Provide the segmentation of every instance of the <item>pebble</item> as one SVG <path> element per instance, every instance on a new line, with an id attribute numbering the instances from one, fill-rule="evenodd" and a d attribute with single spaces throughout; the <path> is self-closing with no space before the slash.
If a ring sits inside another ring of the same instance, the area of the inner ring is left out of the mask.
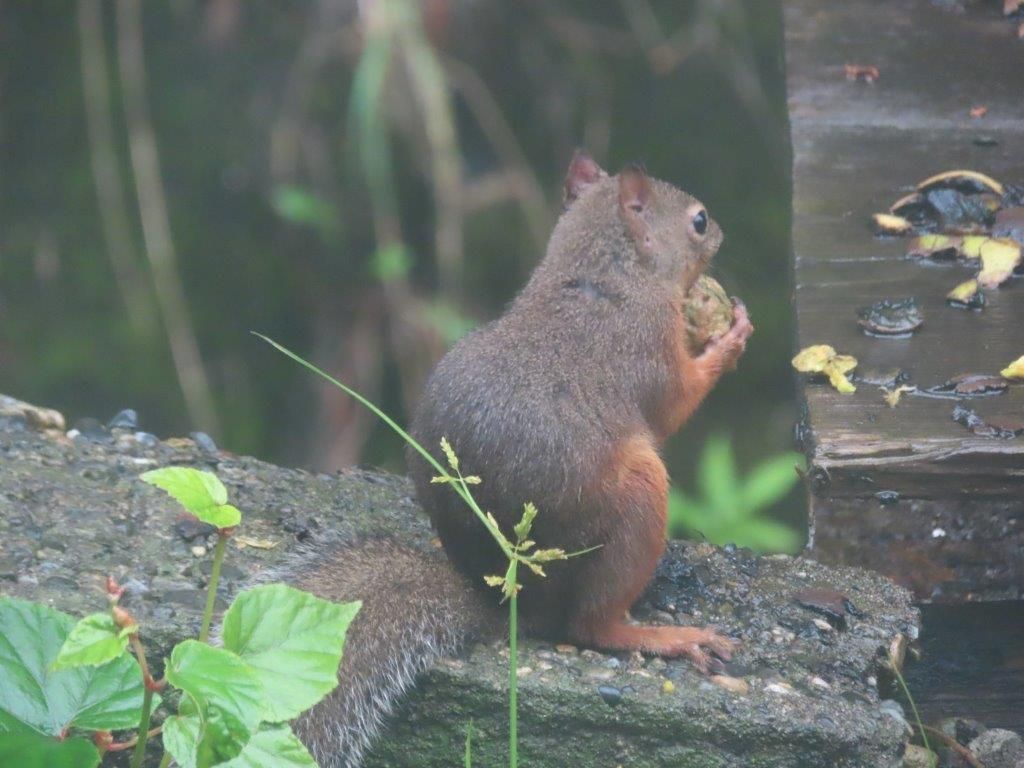
<path id="1" fill-rule="evenodd" d="M 606 704 L 613 707 L 621 703 L 623 696 L 622 690 L 614 686 L 606 685 L 598 686 L 597 691 Z"/>
<path id="2" fill-rule="evenodd" d="M 218 450 L 216 443 L 207 433 L 199 431 L 191 432 L 189 435 L 199 448 L 208 453 L 216 453 Z"/>
<path id="3" fill-rule="evenodd" d="M 135 440 L 141 445 L 145 447 L 155 447 L 159 445 L 160 441 L 156 436 L 150 433 L 142 431 L 138 431 L 134 433 Z"/>
<path id="4" fill-rule="evenodd" d="M 1018 763 L 1024 760 L 1024 741 L 1017 733 L 1004 729 L 989 729 L 969 743 L 968 747 L 986 768 L 1017 768 Z"/>
<path id="5" fill-rule="evenodd" d="M 790 684 L 783 682 L 773 682 L 766 685 L 765 689 L 766 691 L 780 695 L 788 696 L 795 695 L 796 691 Z"/>
<path id="6" fill-rule="evenodd" d="M 906 747 L 903 758 L 902 764 L 902 768 L 935 768 L 938 764 L 938 756 L 933 752 L 921 746 L 911 744 Z"/>
<path id="7" fill-rule="evenodd" d="M 106 426 L 108 430 L 119 429 L 126 429 L 135 430 L 138 426 L 138 413 L 133 409 L 127 408 L 120 411 L 108 422 Z"/>
<path id="8" fill-rule="evenodd" d="M 568 655 L 577 653 L 578 649 L 575 645 L 567 644 L 556 644 L 555 647 L 555 651 L 559 653 Z"/>
<path id="9" fill-rule="evenodd" d="M 712 684 L 736 694 L 743 696 L 748 695 L 750 688 L 749 684 L 745 679 L 722 675 L 712 675 L 709 679 Z"/>
<path id="10" fill-rule="evenodd" d="M 201 545 L 197 545 L 190 548 L 192 553 L 195 557 L 202 557 L 207 554 L 207 550 L 205 546 Z"/>

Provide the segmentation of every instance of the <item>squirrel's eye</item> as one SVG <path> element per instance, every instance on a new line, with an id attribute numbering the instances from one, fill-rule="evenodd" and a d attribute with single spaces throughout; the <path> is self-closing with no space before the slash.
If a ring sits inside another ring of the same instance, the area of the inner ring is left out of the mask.
<path id="1" fill-rule="evenodd" d="M 694 229 L 698 235 L 704 235 L 707 230 L 708 220 L 705 210 L 701 210 L 693 216 L 692 222 Z"/>

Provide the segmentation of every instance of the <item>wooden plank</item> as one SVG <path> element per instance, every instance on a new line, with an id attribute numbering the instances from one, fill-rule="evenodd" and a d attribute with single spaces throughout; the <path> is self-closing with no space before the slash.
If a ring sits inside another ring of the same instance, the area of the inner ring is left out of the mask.
<path id="1" fill-rule="evenodd" d="M 906 259 L 907 240 L 873 237 L 868 220 L 924 177 L 951 168 L 974 168 L 1007 182 L 1024 183 L 1024 46 L 1016 38 L 1016 25 L 998 15 L 998 3 L 954 15 L 924 0 L 819 4 L 811 0 L 785 2 L 789 100 L 794 153 L 793 236 L 798 345 L 827 343 L 859 359 L 861 371 L 903 370 L 919 388 L 933 387 L 960 373 L 995 373 L 1024 353 L 1024 279 L 1016 278 L 989 294 L 982 313 L 948 308 L 944 295 L 972 272 L 963 266 Z M 802 384 L 805 412 L 801 432 L 810 461 L 813 548 L 823 560 L 881 567 L 926 598 L 1017 597 L 1024 591 L 1024 436 L 1009 440 L 976 436 L 951 418 L 956 400 L 906 396 L 891 409 L 876 386 L 862 384 L 853 395 L 843 395 L 822 384 Z M 865 336 L 856 325 L 856 311 L 882 298 L 916 297 L 925 317 L 924 326 L 909 339 L 882 339 Z M 988 420 L 1024 420 L 1024 386 L 1016 385 L 1001 395 L 958 401 Z M 845 80 L 844 63 L 878 65 L 882 77 L 873 85 Z M 976 103 L 990 107 L 984 120 L 970 120 L 967 110 Z M 878 499 L 902 501 L 884 506 Z"/>

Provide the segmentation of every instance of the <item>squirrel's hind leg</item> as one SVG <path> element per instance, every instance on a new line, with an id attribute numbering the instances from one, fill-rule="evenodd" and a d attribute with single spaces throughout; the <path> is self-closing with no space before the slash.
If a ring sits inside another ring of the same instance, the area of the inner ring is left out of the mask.
<path id="1" fill-rule="evenodd" d="M 635 650 L 663 656 L 687 656 L 706 674 L 715 662 L 712 655 L 729 660 L 734 642 L 706 628 L 649 626 L 627 623 L 627 612 L 650 581 L 665 547 L 668 483 L 667 470 L 648 436 L 635 436 L 622 442 L 604 474 L 601 490 L 602 518 L 611 523 L 605 544 L 599 549 L 582 556 L 583 561 L 577 580 L 581 590 L 569 626 L 571 639 L 583 645 L 606 650 Z"/>

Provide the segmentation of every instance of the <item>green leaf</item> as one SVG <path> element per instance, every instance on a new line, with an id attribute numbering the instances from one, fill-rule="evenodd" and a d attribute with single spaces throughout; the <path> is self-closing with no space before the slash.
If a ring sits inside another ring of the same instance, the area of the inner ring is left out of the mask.
<path id="1" fill-rule="evenodd" d="M 801 537 L 798 532 L 779 522 L 765 518 L 749 519 L 738 529 L 732 540 L 739 546 L 745 546 L 760 552 L 781 552 L 794 553 L 799 549 Z"/>
<path id="2" fill-rule="evenodd" d="M 698 484 L 705 501 L 722 516 L 738 515 L 740 502 L 738 490 L 738 483 L 731 444 L 727 438 L 721 435 L 714 435 L 708 439 L 703 451 L 698 468 Z"/>
<path id="3" fill-rule="evenodd" d="M 320 230 L 322 234 L 328 235 L 335 234 L 339 229 L 336 211 L 331 204 L 311 193 L 298 187 L 283 185 L 274 189 L 271 201 L 274 211 L 282 218 L 294 224 L 311 226 Z"/>
<path id="4" fill-rule="evenodd" d="M 742 490 L 743 506 L 749 513 L 771 506 L 786 496 L 799 479 L 794 468 L 802 463 L 802 455 L 794 453 L 788 453 L 767 460 L 756 467 L 748 476 L 743 484 Z"/>
<path id="5" fill-rule="evenodd" d="M 165 467 L 141 474 L 140 479 L 165 491 L 176 500 L 190 513 L 200 520 L 221 529 L 235 527 L 241 522 L 241 514 L 234 506 L 227 504 L 227 491 L 215 474 L 186 467 Z"/>
<path id="6" fill-rule="evenodd" d="M 191 697 L 201 722 L 197 760 L 199 767 L 210 764 L 208 760 L 222 761 L 236 756 L 247 742 L 263 715 L 265 692 L 255 672 L 241 659 L 229 650 L 212 647 L 194 640 L 186 640 L 174 647 L 165 672 L 168 681 Z"/>
<path id="7" fill-rule="evenodd" d="M 164 750 L 172 755 L 179 768 L 196 768 L 199 741 L 202 730 L 202 724 L 198 715 L 174 715 L 166 718 L 163 724 L 162 739 Z"/>
<path id="8" fill-rule="evenodd" d="M 9 715 L 0 711 L 0 765 L 22 768 L 94 768 L 99 765 L 100 757 L 98 750 L 89 740 L 79 737 L 74 737 L 62 740 L 42 734 L 18 721 Z"/>
<path id="9" fill-rule="evenodd" d="M 395 243 L 376 251 L 371 258 L 370 266 L 374 274 L 379 280 L 386 282 L 407 276 L 412 266 L 413 261 L 408 249 L 404 244 Z"/>
<path id="10" fill-rule="evenodd" d="M 317 768 L 317 763 L 287 725 L 264 726 L 256 733 L 238 756 L 226 763 L 222 763 L 222 768 Z"/>
<path id="11" fill-rule="evenodd" d="M 111 730 L 132 728 L 138 724 L 143 695 L 141 673 L 135 658 L 122 655 L 103 665 L 53 670 L 52 665 L 75 623 L 71 617 L 41 604 L 8 598 L 0 598 L 0 704 L 0 711 L 42 733 L 57 736 L 74 727 L 90 730 Z"/>
<path id="12" fill-rule="evenodd" d="M 347 629 L 360 608 L 360 603 L 337 604 L 282 584 L 272 584 L 244 591 L 237 597 L 224 616 L 222 634 L 225 649 L 234 652 L 253 669 L 268 693 L 265 720 L 276 722 L 293 719 L 314 705 L 337 686 L 337 676 Z"/>
<path id="13" fill-rule="evenodd" d="M 58 655 L 51 668 L 57 670 L 86 665 L 96 666 L 104 664 L 121 655 L 125 650 L 129 641 L 128 635 L 123 633 L 109 613 L 94 613 L 80 620 L 75 624 L 61 648 Z"/>

